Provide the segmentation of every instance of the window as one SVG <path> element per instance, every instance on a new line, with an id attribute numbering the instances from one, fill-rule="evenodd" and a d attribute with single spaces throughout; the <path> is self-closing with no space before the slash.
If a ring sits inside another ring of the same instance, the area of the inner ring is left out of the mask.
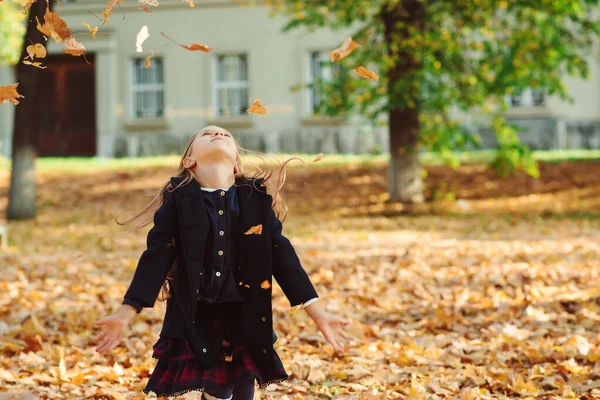
<path id="1" fill-rule="evenodd" d="M 226 116 L 245 115 L 249 106 L 248 92 L 249 88 L 248 76 L 247 55 L 219 55 L 216 59 L 216 81 L 215 83 L 217 116 Z"/>
<path id="2" fill-rule="evenodd" d="M 163 69 L 163 63 L 162 58 L 152 58 L 151 66 L 147 68 L 145 64 L 145 59 L 142 58 L 133 60 L 132 73 L 132 104 L 131 113 L 134 118 L 162 118 L 164 115 L 164 92 Z"/>
<path id="3" fill-rule="evenodd" d="M 326 52 L 311 52 L 309 55 L 308 78 L 308 84 L 312 83 L 316 80 L 320 79 L 324 81 L 331 81 L 335 72 L 340 73 L 340 64 L 332 64 L 329 54 Z M 321 101 L 320 89 L 316 83 L 309 90 L 307 107 L 310 113 L 313 114 L 318 111 Z"/>
<path id="4" fill-rule="evenodd" d="M 529 88 L 524 90 L 516 89 L 512 94 L 508 96 L 508 104 L 512 107 L 536 107 L 545 105 L 545 93 L 543 89 Z"/>

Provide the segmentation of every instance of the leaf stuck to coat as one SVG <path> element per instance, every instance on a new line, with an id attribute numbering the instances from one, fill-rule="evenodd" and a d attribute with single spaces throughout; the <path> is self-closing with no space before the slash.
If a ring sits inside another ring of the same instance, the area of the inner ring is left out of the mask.
<path id="1" fill-rule="evenodd" d="M 143 50 L 142 46 L 143 42 L 149 38 L 148 28 L 145 24 L 140 30 L 137 35 L 136 40 L 136 51 L 138 52 L 142 52 Z"/>
<path id="2" fill-rule="evenodd" d="M 380 80 L 379 79 L 379 76 L 374 72 L 364 67 L 360 66 L 352 70 L 360 76 L 368 79 L 372 79 L 376 81 Z"/>
<path id="3" fill-rule="evenodd" d="M 260 235 L 262 234 L 262 224 L 260 224 L 250 228 L 250 229 L 245 232 L 245 235 L 257 234 Z"/>
<path id="4" fill-rule="evenodd" d="M 261 284 L 262 285 L 260 285 L 262 289 L 268 289 L 272 286 L 271 285 L 268 280 L 264 280 Z"/>
<path id="5" fill-rule="evenodd" d="M 166 38 L 176 44 L 185 49 L 192 51 L 200 51 L 208 53 L 211 51 L 218 49 L 216 48 L 212 48 L 206 45 L 194 43 L 188 46 L 179 43 L 170 38 L 161 31 L 160 33 Z"/>
<path id="6" fill-rule="evenodd" d="M 362 46 L 352 40 L 350 35 L 342 44 L 339 48 L 328 52 L 329 55 L 332 62 L 343 59 L 353 52 L 353 51 L 358 48 Z"/>
<path id="7" fill-rule="evenodd" d="M 256 99 L 247 110 L 248 113 L 252 113 L 262 115 L 266 115 L 267 111 L 265 107 L 261 105 L 260 100 Z"/>
<path id="8" fill-rule="evenodd" d="M 17 87 L 19 83 L 9 85 L 5 86 L 0 86 L 0 104 L 4 103 L 5 101 L 9 101 L 10 103 L 15 105 L 19 104 L 18 98 L 25 98 L 17 92 Z"/>

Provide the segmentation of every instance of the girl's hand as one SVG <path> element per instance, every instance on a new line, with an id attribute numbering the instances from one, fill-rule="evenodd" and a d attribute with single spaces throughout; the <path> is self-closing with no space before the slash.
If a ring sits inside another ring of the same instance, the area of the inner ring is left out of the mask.
<path id="1" fill-rule="evenodd" d="M 101 332 L 94 338 L 93 343 L 99 345 L 96 349 L 97 353 L 102 353 L 110 351 L 119 344 L 123 337 L 123 333 L 125 328 L 133 318 L 136 313 L 135 309 L 127 305 L 123 305 L 116 313 L 101 319 L 96 322 L 95 325 L 101 327 Z"/>
<path id="2" fill-rule="evenodd" d="M 336 352 L 343 352 L 345 346 L 342 344 L 341 339 L 349 340 L 350 336 L 343 330 L 343 326 L 347 326 L 351 323 L 350 321 L 326 312 L 319 304 L 318 300 L 317 302 L 311 304 L 305 308 L 306 311 L 315 322 L 317 326 L 324 336 L 333 347 Z"/>

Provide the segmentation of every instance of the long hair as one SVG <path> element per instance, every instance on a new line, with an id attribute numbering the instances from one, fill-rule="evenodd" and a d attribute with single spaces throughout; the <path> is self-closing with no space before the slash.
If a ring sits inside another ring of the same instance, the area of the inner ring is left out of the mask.
<path id="1" fill-rule="evenodd" d="M 266 191 L 273 197 L 273 208 L 278 219 L 284 222 L 287 217 L 287 208 L 281 192 L 286 179 L 286 166 L 293 159 L 304 161 L 296 157 L 292 157 L 283 162 L 277 161 L 280 165 L 275 181 L 273 181 L 273 171 L 269 166 L 266 154 L 246 149 L 232 136 L 237 150 L 236 163 L 238 167 L 238 172 L 234 174 L 236 186 L 248 185 L 248 180 L 264 178 L 263 183 L 266 187 Z M 185 179 L 175 188 L 170 179 L 161 186 L 156 195 L 141 211 L 124 222 L 119 222 L 115 216 L 116 223 L 122 226 L 133 223 L 131 230 L 141 229 L 152 222 L 155 212 L 162 206 L 164 191 L 171 192 L 191 182 L 195 177 L 192 171 L 184 167 L 184 159 L 191 155 L 192 147 L 196 138 L 202 131 L 201 130 L 190 137 L 186 145 L 175 177 L 181 177 Z M 245 172 L 242 164 L 243 156 L 249 153 L 255 155 L 262 160 L 262 165 L 256 165 L 257 170 L 250 174 Z M 175 261 L 171 268 L 157 300 L 164 301 L 170 297 L 168 284 L 177 262 Z"/>

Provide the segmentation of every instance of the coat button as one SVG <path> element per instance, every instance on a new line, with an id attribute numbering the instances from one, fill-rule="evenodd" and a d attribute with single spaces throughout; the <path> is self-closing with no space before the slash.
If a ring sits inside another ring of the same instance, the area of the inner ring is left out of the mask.
<path id="1" fill-rule="evenodd" d="M 267 353 L 267 349 L 263 349 L 263 353 Z"/>
<path id="2" fill-rule="evenodd" d="M 198 290 L 197 288 L 196 293 L 199 294 L 199 289 Z"/>
<path id="3" fill-rule="evenodd" d="M 225 192 L 223 191 L 220 192 L 221 196 L 225 196 Z"/>
<path id="4" fill-rule="evenodd" d="M 222 210 L 220 210 L 218 211 L 219 215 L 223 215 L 224 211 Z"/>
<path id="5" fill-rule="evenodd" d="M 203 274 L 203 272 L 200 272 L 199 275 L 202 276 Z"/>
<path id="6" fill-rule="evenodd" d="M 204 347 L 202 351 L 204 352 L 202 353 L 207 353 L 207 349 L 205 348 Z"/>
<path id="7" fill-rule="evenodd" d="M 218 253 L 221 257 L 223 255 L 223 251 L 221 250 L 219 250 Z"/>
<path id="8" fill-rule="evenodd" d="M 196 321 L 194 319 L 193 323 L 194 325 Z"/>
<path id="9" fill-rule="evenodd" d="M 217 277 L 221 276 L 221 273 L 218 271 L 215 273 Z"/>
<path id="10" fill-rule="evenodd" d="M 222 237 L 224 235 L 224 231 L 220 231 L 219 233 Z"/>
<path id="11" fill-rule="evenodd" d="M 262 317 L 262 321 L 265 322 L 266 321 L 266 317 Z"/>

